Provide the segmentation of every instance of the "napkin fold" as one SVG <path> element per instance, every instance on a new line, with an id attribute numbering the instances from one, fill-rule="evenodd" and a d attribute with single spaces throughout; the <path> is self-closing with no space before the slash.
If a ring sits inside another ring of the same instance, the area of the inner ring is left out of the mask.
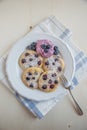
<path id="1" fill-rule="evenodd" d="M 81 79 L 82 80 L 87 74 L 87 57 L 74 43 L 71 36 L 72 36 L 72 34 L 70 30 L 63 25 L 57 20 L 55 16 L 51 16 L 39 24 L 34 27 L 27 35 L 28 37 L 30 34 L 31 33 L 48 33 L 53 36 L 57 38 L 59 38 L 65 42 L 66 44 L 70 49 L 74 57 L 75 61 L 75 74 L 73 78 L 71 83 L 72 85 L 72 89 L 76 86 L 77 86 Z M 0 80 L 5 86 L 6 87 L 14 94 L 18 101 L 22 104 L 29 110 L 37 117 L 40 119 L 44 117 L 56 103 L 60 101 L 67 93 L 67 91 L 63 89 L 57 97 L 47 101 L 42 101 L 38 102 L 27 99 L 19 95 L 12 87 L 9 82 L 7 78 L 7 75 L 5 69 L 6 66 L 5 65 L 8 53 L 7 53 L 1 57 L 0 60 Z"/>

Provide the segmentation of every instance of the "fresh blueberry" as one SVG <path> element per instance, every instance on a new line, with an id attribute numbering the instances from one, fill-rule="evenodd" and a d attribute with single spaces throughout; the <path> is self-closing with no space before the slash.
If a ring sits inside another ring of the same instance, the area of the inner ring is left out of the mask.
<path id="1" fill-rule="evenodd" d="M 55 58 L 55 61 L 58 61 L 58 58 Z"/>
<path id="2" fill-rule="evenodd" d="M 42 88 L 45 89 L 47 88 L 47 85 L 43 85 Z"/>
<path id="3" fill-rule="evenodd" d="M 52 74 L 52 77 L 55 77 L 56 75 L 56 73 Z"/>
<path id="4" fill-rule="evenodd" d="M 48 53 L 48 49 L 44 49 L 44 52 L 47 53 Z"/>
<path id="5" fill-rule="evenodd" d="M 58 67 L 58 71 L 62 71 L 62 68 L 60 67 Z"/>
<path id="6" fill-rule="evenodd" d="M 41 65 L 41 61 L 38 61 L 38 65 Z"/>
<path id="7" fill-rule="evenodd" d="M 54 55 L 58 55 L 59 51 L 57 46 L 54 46 Z"/>
<path id="8" fill-rule="evenodd" d="M 49 65 L 49 61 L 48 61 L 44 63 L 46 64 L 44 65 Z"/>
<path id="9" fill-rule="evenodd" d="M 53 89 L 54 87 L 53 83 L 51 86 L 50 84 L 50 88 Z"/>
<path id="10" fill-rule="evenodd" d="M 58 80 L 55 80 L 54 83 L 57 84 L 58 84 Z"/>
<path id="11" fill-rule="evenodd" d="M 56 46 L 54 46 L 54 50 L 58 50 L 58 47 Z"/>
<path id="12" fill-rule="evenodd" d="M 34 87 L 32 83 L 29 85 L 32 89 Z"/>
<path id="13" fill-rule="evenodd" d="M 34 42 L 30 45 L 34 45 L 32 46 L 36 45 L 36 42 Z"/>
<path id="14" fill-rule="evenodd" d="M 35 77 L 33 77 L 31 78 L 35 80 Z"/>
<path id="15" fill-rule="evenodd" d="M 57 50 L 55 51 L 54 49 L 54 55 L 58 55 L 59 53 L 59 51 Z"/>
<path id="16" fill-rule="evenodd" d="M 31 71 L 30 73 L 29 71 L 28 75 L 32 75 Z"/>
<path id="17" fill-rule="evenodd" d="M 35 54 L 36 59 L 38 56 L 38 54 Z"/>
<path id="18" fill-rule="evenodd" d="M 54 61 L 52 64 L 53 65 L 55 65 Z"/>
<path id="19" fill-rule="evenodd" d="M 51 79 L 47 82 L 50 84 L 52 84 L 52 80 Z"/>
<path id="20" fill-rule="evenodd" d="M 36 46 L 31 46 L 31 50 L 37 51 L 36 50 Z"/>
<path id="21" fill-rule="evenodd" d="M 46 44 L 46 49 L 50 49 L 51 46 L 48 44 L 47 46 Z"/>
<path id="22" fill-rule="evenodd" d="M 30 45 L 26 47 L 27 50 L 31 50 L 31 45 Z"/>
<path id="23" fill-rule="evenodd" d="M 22 59 L 21 62 L 24 63 L 27 61 L 24 59 Z"/>
<path id="24" fill-rule="evenodd" d="M 25 48 L 29 50 L 34 50 L 35 52 L 36 48 L 36 42 L 32 42 L 34 43 L 30 43 L 32 44 L 28 46 Z"/>
<path id="25" fill-rule="evenodd" d="M 25 53 L 25 56 L 28 56 L 29 54 L 30 53 Z"/>
<path id="26" fill-rule="evenodd" d="M 29 61 L 32 61 L 34 59 L 30 58 Z"/>
<path id="27" fill-rule="evenodd" d="M 44 45 L 43 43 L 41 46 L 42 49 L 45 49 L 46 47 L 45 43 Z"/>
<path id="28" fill-rule="evenodd" d="M 45 75 L 47 74 L 43 75 L 43 80 L 47 80 L 47 75 Z"/>
<path id="29" fill-rule="evenodd" d="M 28 77 L 26 77 L 26 80 L 30 80 L 30 78 Z"/>

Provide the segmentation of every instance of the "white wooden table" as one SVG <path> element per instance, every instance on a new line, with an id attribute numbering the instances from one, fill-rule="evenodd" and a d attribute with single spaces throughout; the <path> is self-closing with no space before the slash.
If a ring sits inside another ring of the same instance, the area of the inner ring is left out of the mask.
<path id="1" fill-rule="evenodd" d="M 29 26 L 33 26 L 45 18 L 53 14 L 54 15 L 66 26 L 71 29 L 73 34 L 73 38 L 76 44 L 87 54 L 87 0 L 0 0 L 0 56 L 4 54 L 11 45 L 22 36 L 26 34 L 29 30 Z M 0 84 L 0 130 L 70 130 L 87 130 L 87 82 L 86 77 L 73 91 L 73 93 L 75 97 L 78 101 L 84 112 L 84 116 L 78 116 L 75 112 L 73 108 L 71 103 L 70 96 L 68 95 L 60 102 L 45 116 L 43 120 L 39 120 L 34 118 L 31 113 L 24 108 L 15 98 L 4 85 Z"/>

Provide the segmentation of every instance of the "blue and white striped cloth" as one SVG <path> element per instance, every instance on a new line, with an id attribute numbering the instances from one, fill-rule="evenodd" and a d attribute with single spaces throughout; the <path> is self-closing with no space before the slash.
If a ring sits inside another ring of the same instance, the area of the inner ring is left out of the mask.
<path id="1" fill-rule="evenodd" d="M 62 39 L 70 48 L 74 56 L 75 60 L 75 74 L 71 84 L 72 84 L 73 88 L 78 85 L 78 84 L 82 78 L 84 78 L 87 74 L 87 56 L 85 56 L 85 54 L 77 47 L 75 47 L 77 46 L 73 43 L 71 35 L 72 37 L 72 35 L 71 31 L 62 25 L 55 17 L 56 16 L 52 16 L 48 18 L 32 29 L 33 30 L 26 35 L 30 35 L 28 34 L 38 32 L 40 33 L 41 32 L 48 33 L 56 37 L 58 37 Z M 53 105 L 54 107 L 57 102 L 58 102 L 67 94 L 66 90 L 62 89 L 64 90 L 55 98 L 48 101 L 37 102 L 29 100 L 20 96 L 17 92 L 15 92 L 10 85 L 10 84 L 7 79 L 7 76 L 5 70 L 5 64 L 6 58 L 8 53 L 5 54 L 5 55 L 0 58 L 0 80 L 15 96 L 18 100 L 20 102 L 29 110 L 37 117 L 41 119 L 42 118 L 46 115 L 49 110 L 52 109 Z"/>

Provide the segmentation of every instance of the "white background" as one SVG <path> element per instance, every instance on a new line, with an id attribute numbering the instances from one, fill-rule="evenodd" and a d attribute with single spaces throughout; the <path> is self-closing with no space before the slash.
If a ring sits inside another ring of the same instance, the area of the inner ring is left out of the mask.
<path id="1" fill-rule="evenodd" d="M 29 31 L 30 26 L 34 26 L 42 20 L 53 14 L 54 15 L 66 26 L 71 30 L 73 34 L 73 38 L 76 44 L 87 54 L 87 0 L 0 0 L 0 56 L 4 54 L 10 47 L 13 43 L 24 35 Z M 78 116 L 75 112 L 72 106 L 72 104 L 70 96 L 68 95 L 60 102 L 41 120 L 39 120 L 33 117 L 31 113 L 23 107 L 9 91 L 10 90 L 6 89 L 4 85 L 0 84 L 0 130 L 53 130 L 87 130 L 87 82 L 86 77 L 73 91 L 73 93 L 75 97 L 79 103 L 84 112 L 84 116 Z"/>

